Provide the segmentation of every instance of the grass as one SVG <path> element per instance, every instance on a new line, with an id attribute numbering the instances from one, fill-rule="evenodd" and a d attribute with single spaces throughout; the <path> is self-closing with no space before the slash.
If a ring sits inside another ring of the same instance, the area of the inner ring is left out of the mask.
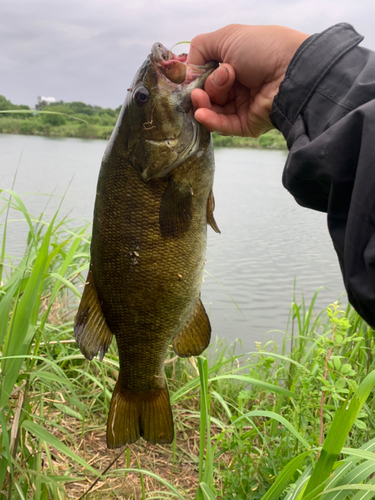
<path id="1" fill-rule="evenodd" d="M 3 237 L 0 272 L 0 349 L 2 354 L 0 380 L 0 499 L 45 499 L 86 498 L 167 499 L 252 499 L 256 500 L 367 499 L 375 496 L 374 356 L 375 348 L 373 332 L 350 307 L 342 311 L 337 303 L 318 314 L 314 311 L 315 295 L 310 304 L 293 299 L 284 344 L 280 349 L 272 341 L 265 345 L 257 344 L 254 351 L 240 356 L 231 348 L 217 342 L 201 357 L 183 360 L 168 352 L 165 367 L 175 419 L 176 438 L 172 446 L 154 446 L 142 441 L 121 450 L 107 450 L 105 443 L 105 426 L 111 394 L 118 374 L 116 345 L 111 346 L 102 363 L 96 359 L 88 363 L 79 352 L 73 337 L 73 321 L 88 265 L 90 227 L 73 220 L 61 219 L 58 214 L 50 221 L 31 215 L 14 191 L 1 191 Z M 14 210 L 21 215 L 29 230 L 24 257 L 17 259 L 7 253 L 6 229 Z"/>

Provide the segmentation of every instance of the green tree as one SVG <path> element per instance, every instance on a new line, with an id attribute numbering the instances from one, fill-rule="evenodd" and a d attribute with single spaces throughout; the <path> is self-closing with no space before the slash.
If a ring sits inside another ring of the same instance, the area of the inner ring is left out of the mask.
<path id="1" fill-rule="evenodd" d="M 66 123 L 66 119 L 63 115 L 55 114 L 46 114 L 44 115 L 43 116 L 43 121 L 46 125 L 55 126 L 60 126 L 65 124 Z"/>

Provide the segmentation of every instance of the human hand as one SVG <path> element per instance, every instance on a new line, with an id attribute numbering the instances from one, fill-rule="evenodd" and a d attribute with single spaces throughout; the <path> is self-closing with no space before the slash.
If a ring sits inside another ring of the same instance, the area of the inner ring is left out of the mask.
<path id="1" fill-rule="evenodd" d="M 211 60 L 215 60 L 222 63 L 207 79 L 203 90 L 197 89 L 192 92 L 192 99 L 195 110 L 195 118 L 211 132 L 215 131 L 225 135 L 231 135 L 257 137 L 273 128 L 269 115 L 274 97 L 277 93 L 291 59 L 301 44 L 309 35 L 282 26 L 262 26 L 230 25 L 216 31 L 196 36 L 192 41 L 187 61 L 191 64 L 202 65 Z"/>

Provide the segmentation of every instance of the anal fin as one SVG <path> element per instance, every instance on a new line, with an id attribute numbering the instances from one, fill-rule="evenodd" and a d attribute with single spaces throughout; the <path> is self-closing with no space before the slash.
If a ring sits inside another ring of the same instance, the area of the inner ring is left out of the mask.
<path id="1" fill-rule="evenodd" d="M 101 362 L 112 340 L 112 333 L 109 329 L 104 318 L 97 294 L 92 271 L 90 268 L 87 278 L 85 286 L 74 324 L 74 332 L 77 343 L 83 355 L 90 361 L 100 352 L 99 357 Z"/>
<path id="2" fill-rule="evenodd" d="M 206 349 L 209 344 L 211 335 L 211 326 L 205 309 L 200 299 L 199 299 L 195 308 L 192 314 L 182 330 L 173 340 L 173 348 L 177 355 L 181 357 L 187 357 L 199 355 Z"/>
<path id="3" fill-rule="evenodd" d="M 137 392 L 122 388 L 118 379 L 113 393 L 108 417 L 107 428 L 107 446 L 111 449 L 135 442 L 142 436 L 146 441 L 155 444 L 172 443 L 174 436 L 173 418 L 170 404 L 168 390 L 166 386 L 139 392 Z"/>
<path id="4" fill-rule="evenodd" d="M 211 189 L 207 202 L 207 222 L 212 228 L 216 233 L 221 233 L 220 229 L 218 227 L 213 214 L 215 207 L 215 202 L 213 192 Z"/>

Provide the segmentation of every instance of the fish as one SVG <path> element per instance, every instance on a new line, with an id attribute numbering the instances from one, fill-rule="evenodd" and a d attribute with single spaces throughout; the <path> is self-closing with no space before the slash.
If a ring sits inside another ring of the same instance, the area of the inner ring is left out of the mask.
<path id="1" fill-rule="evenodd" d="M 189 357 L 201 354 L 209 345 L 211 333 L 210 322 L 201 300 L 201 288 L 207 241 L 207 224 L 220 233 L 213 214 L 215 205 L 213 193 L 214 159 L 211 135 L 195 118 L 190 94 L 194 88 L 203 88 L 207 76 L 219 65 L 214 61 L 202 66 L 188 65 L 186 54 L 176 55 L 156 42 L 132 82 L 102 160 L 97 187 L 90 252 L 90 264 L 84 289 L 74 323 L 75 340 L 86 359 L 91 360 L 98 354 L 101 361 L 115 335 L 119 356 L 119 372 L 111 400 L 106 431 L 107 447 L 111 449 L 135 442 L 141 437 L 151 443 L 171 443 L 174 438 L 174 423 L 164 371 L 164 362 L 170 343 L 178 356 Z"/>

